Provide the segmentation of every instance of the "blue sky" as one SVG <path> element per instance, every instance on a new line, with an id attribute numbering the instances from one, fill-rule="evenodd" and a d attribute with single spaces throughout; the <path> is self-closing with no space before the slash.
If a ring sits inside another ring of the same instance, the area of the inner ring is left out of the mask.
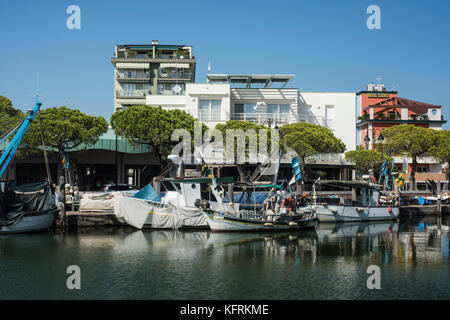
<path id="1" fill-rule="evenodd" d="M 450 1 L 379 1 L 345 0 L 339 1 L 256 1 L 250 0 L 204 1 L 194 0 L 148 1 L 113 1 L 99 0 L 17 1 L 2 1 L 0 9 L 0 94 L 9 97 L 16 107 L 26 109 L 33 105 L 39 74 L 39 90 L 45 107 L 66 105 L 90 114 L 102 115 L 109 119 L 113 109 L 113 67 L 110 62 L 115 44 L 148 43 L 157 38 L 161 44 L 181 44 L 192 45 L 197 59 L 197 82 L 204 82 L 208 64 L 211 60 L 212 73 L 296 73 L 295 87 L 305 91 L 358 91 L 381 75 L 388 89 L 395 87 L 401 97 L 442 105 L 445 118 L 450 120 Z M 66 9 L 71 3 L 81 7 L 81 30 L 69 30 L 66 26 L 67 14 Z M 368 30 L 366 9 L 373 3 L 381 8 L 381 30 Z"/>

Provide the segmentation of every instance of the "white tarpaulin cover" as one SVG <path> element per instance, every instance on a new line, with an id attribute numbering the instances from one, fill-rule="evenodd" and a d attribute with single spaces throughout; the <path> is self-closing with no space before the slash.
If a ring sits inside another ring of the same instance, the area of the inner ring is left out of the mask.
<path id="1" fill-rule="evenodd" d="M 115 196 L 114 212 L 118 218 L 122 219 L 133 227 L 140 229 L 146 224 L 151 224 L 151 228 L 177 229 L 183 226 L 207 226 L 207 217 L 197 208 L 178 207 L 171 204 L 163 204 L 130 197 Z"/>
<path id="2" fill-rule="evenodd" d="M 112 193 L 108 194 L 104 193 L 105 194 L 84 194 L 80 201 L 79 211 L 84 212 L 82 211 L 104 212 L 108 212 L 114 210 L 114 194 Z"/>
<path id="3" fill-rule="evenodd" d="M 141 229 L 145 223 L 152 209 L 152 206 L 144 200 L 136 198 L 130 197 L 118 196 L 114 196 L 114 212 L 116 216 L 120 219 L 122 219 L 130 225 L 136 228 Z"/>

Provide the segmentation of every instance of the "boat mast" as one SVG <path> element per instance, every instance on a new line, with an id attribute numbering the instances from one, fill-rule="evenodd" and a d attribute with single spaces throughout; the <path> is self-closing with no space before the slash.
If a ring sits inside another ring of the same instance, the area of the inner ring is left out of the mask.
<path id="1" fill-rule="evenodd" d="M 12 159 L 24 136 L 28 130 L 40 107 L 43 103 L 37 102 L 33 110 L 30 111 L 27 117 L 20 127 L 18 131 L 6 149 L 4 153 L 0 159 L 0 179 L 2 179 Z"/>

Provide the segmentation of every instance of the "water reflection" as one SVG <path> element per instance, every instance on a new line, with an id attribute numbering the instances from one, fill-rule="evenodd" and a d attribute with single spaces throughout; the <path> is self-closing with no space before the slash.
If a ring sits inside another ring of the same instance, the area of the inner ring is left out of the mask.
<path id="1" fill-rule="evenodd" d="M 449 217 L 431 218 L 394 222 L 337 224 L 321 224 L 316 231 L 285 233 L 213 233 L 206 231 L 191 232 L 183 231 L 136 231 L 132 229 L 110 229 L 61 234 L 4 235 L 0 237 L 0 298 L 77 298 L 126 299 L 130 298 L 157 299 L 303 299 L 340 298 L 344 299 L 363 298 L 400 298 L 405 297 L 450 298 L 450 291 L 447 284 L 450 280 L 449 239 Z M 381 294 L 367 291 L 365 284 L 367 266 L 375 264 L 383 268 L 383 288 L 389 288 Z M 66 279 L 65 268 L 72 264 L 81 265 L 84 279 L 82 292 L 68 292 L 64 286 Z"/>

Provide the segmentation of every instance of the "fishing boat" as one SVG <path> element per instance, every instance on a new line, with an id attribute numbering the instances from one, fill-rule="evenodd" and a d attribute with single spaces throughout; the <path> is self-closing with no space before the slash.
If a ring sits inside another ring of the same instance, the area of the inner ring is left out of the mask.
<path id="1" fill-rule="evenodd" d="M 225 231 L 256 231 L 260 232 L 267 231 L 284 231 L 301 230 L 314 229 L 318 226 L 319 220 L 317 217 L 292 216 L 283 216 L 279 215 L 263 214 L 255 216 L 251 213 L 243 212 L 241 211 L 238 216 L 220 214 L 219 212 L 211 210 L 206 210 L 204 211 L 208 218 L 207 222 L 212 232 Z"/>
<path id="2" fill-rule="evenodd" d="M 53 224 L 58 216 L 59 210 L 55 200 L 54 194 L 49 182 L 45 181 L 40 183 L 30 184 L 19 186 L 6 182 L 0 182 L 0 234 L 11 233 L 21 233 L 41 231 L 49 229 Z M 38 101 L 33 109 L 28 113 L 27 117 L 12 130 L 0 139 L 0 143 L 11 139 L 0 159 L 0 179 L 3 179 L 7 169 L 18 147 L 42 104 Z"/>
<path id="3" fill-rule="evenodd" d="M 211 208 L 209 202 L 203 200 L 198 206 L 202 208 L 204 214 L 208 217 L 207 222 L 212 232 L 225 231 L 254 231 L 258 232 L 267 231 L 278 231 L 301 230 L 314 229 L 318 226 L 319 220 L 313 211 L 307 214 L 303 208 L 296 208 L 294 197 L 285 193 L 285 200 L 292 200 L 291 204 L 284 206 L 285 201 L 283 201 L 283 205 L 280 206 L 278 201 L 274 200 L 276 197 L 273 192 L 281 194 L 281 190 L 276 190 L 282 186 L 270 185 L 266 186 L 258 185 L 259 188 L 264 187 L 271 190 L 268 194 L 263 204 L 258 209 L 256 203 L 252 203 L 253 210 L 246 209 L 250 204 L 244 204 L 242 209 L 236 209 L 243 204 L 231 202 L 229 205 L 230 210 L 224 207 L 223 199 L 217 195 L 217 187 L 214 182 L 211 188 L 218 202 L 218 208 Z M 256 186 L 254 185 L 245 189 L 250 190 L 256 190 Z M 248 199 L 252 199 L 251 194 L 249 194 Z M 235 197 L 229 197 L 231 200 Z"/>
<path id="4" fill-rule="evenodd" d="M 394 204 L 394 198 L 382 204 L 379 200 L 381 191 L 379 186 L 363 181 L 350 181 L 328 180 L 326 181 L 320 181 L 320 185 L 324 185 L 345 188 L 352 188 L 355 196 L 353 200 L 347 199 L 339 199 L 337 198 L 316 200 L 315 189 L 313 187 L 314 209 L 321 222 L 346 222 L 369 221 L 374 221 L 397 220 L 399 212 L 399 206 Z"/>
<path id="5" fill-rule="evenodd" d="M 0 234 L 11 233 L 19 233 L 43 231 L 49 229 L 55 221 L 59 213 L 59 209 L 56 204 L 51 187 L 48 182 L 46 182 L 15 186 L 5 185 L 5 192 L 2 192 L 0 198 Z"/>
<path id="6" fill-rule="evenodd" d="M 208 188 L 212 178 L 206 177 L 191 178 L 179 177 L 171 178 L 156 178 L 154 181 L 156 189 L 161 192 L 156 192 L 150 184 L 136 193 L 132 196 L 114 195 L 112 207 L 116 216 L 122 219 L 127 223 L 137 228 L 168 229 L 209 229 L 207 219 L 200 208 L 194 205 L 196 202 L 206 198 L 214 209 L 218 207 L 216 200 L 212 198 L 211 192 Z M 222 178 L 216 178 L 218 182 L 222 183 L 233 182 L 233 177 L 226 177 Z M 227 203 L 223 205 L 227 208 Z"/>

